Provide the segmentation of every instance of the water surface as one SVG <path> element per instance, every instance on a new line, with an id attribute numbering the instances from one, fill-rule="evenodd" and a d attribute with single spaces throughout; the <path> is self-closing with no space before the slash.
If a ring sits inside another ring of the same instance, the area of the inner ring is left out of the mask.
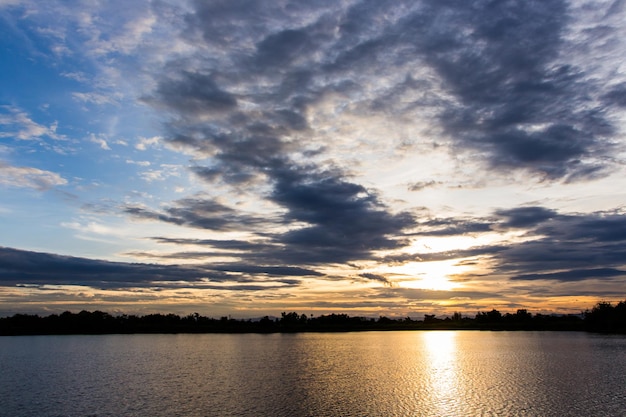
<path id="1" fill-rule="evenodd" d="M 617 416 L 626 414 L 626 337 L 561 332 L 406 331 L 395 332 L 274 334 L 134 335 L 69 336 L 26 336 L 0 337 L 0 416 L 368 416 Z"/>

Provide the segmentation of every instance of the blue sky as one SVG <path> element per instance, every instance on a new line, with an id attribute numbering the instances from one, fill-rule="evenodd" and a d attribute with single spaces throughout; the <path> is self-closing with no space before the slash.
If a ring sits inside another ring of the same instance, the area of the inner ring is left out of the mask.
<path id="1" fill-rule="evenodd" d="M 522 1 L 143 1 L 129 2 L 3 0 L 0 4 L 0 293 L 1 314 L 93 309 L 115 312 L 168 312 L 249 317 L 286 311 L 407 316 L 524 308 L 544 312 L 577 312 L 600 300 L 622 300 L 626 266 L 626 218 L 624 214 L 624 137 L 626 117 L 625 6 L 622 0 L 526 2 Z"/>

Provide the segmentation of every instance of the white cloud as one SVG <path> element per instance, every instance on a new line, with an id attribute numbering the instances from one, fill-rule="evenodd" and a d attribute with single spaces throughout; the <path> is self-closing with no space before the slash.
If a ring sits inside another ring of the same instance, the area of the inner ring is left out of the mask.
<path id="1" fill-rule="evenodd" d="M 145 167 L 149 166 L 152 164 L 148 161 L 136 161 L 128 159 L 126 161 L 127 164 L 131 164 Z"/>
<path id="2" fill-rule="evenodd" d="M 9 187 L 32 188 L 40 191 L 44 191 L 56 186 L 67 184 L 67 181 L 58 174 L 53 172 L 30 167 L 18 167 L 10 165 L 4 162 L 0 161 L 0 185 Z"/>
<path id="3" fill-rule="evenodd" d="M 60 74 L 61 76 L 83 83 L 88 81 L 88 78 L 86 74 L 82 72 L 78 71 L 76 72 L 64 72 Z"/>
<path id="4" fill-rule="evenodd" d="M 113 52 L 117 53 L 130 54 L 142 44 L 145 35 L 149 35 L 152 31 L 153 26 L 157 21 L 155 15 L 149 14 L 130 21 L 129 21 L 121 28 L 119 33 L 115 33 L 106 40 L 100 38 L 95 40 L 93 52 L 97 54 L 108 54 Z"/>
<path id="5" fill-rule="evenodd" d="M 0 110 L 5 112 L 0 114 L 0 126 L 7 128 L 0 132 L 0 137 L 11 137 L 23 140 L 34 140 L 44 137 L 48 137 L 54 139 L 62 139 L 64 138 L 56 133 L 58 123 L 55 121 L 49 126 L 37 123 L 25 112 L 13 106 L 1 106 Z"/>
<path id="6" fill-rule="evenodd" d="M 77 100 L 86 103 L 92 103 L 97 105 L 101 105 L 110 104 L 114 105 L 118 104 L 121 97 L 120 93 L 111 94 L 111 95 L 104 94 L 93 92 L 87 93 L 75 92 L 71 95 Z"/>
<path id="7" fill-rule="evenodd" d="M 24 2 L 21 0 L 0 0 L 0 7 L 14 6 L 22 4 Z"/>
<path id="8" fill-rule="evenodd" d="M 170 164 L 161 164 L 160 169 L 150 170 L 143 172 L 139 174 L 141 178 L 148 182 L 158 181 L 162 181 L 172 176 L 176 177 L 180 176 L 179 170 L 179 166 Z"/>
<path id="9" fill-rule="evenodd" d="M 99 145 L 101 149 L 106 150 L 111 150 L 106 140 L 100 135 L 97 136 L 91 133 L 90 138 L 90 142 L 94 143 Z"/>
<path id="10" fill-rule="evenodd" d="M 138 143 L 135 145 L 135 149 L 144 151 L 149 147 L 155 146 L 159 145 L 159 144 L 162 139 L 160 136 L 154 136 L 149 138 L 143 137 L 139 137 Z"/>

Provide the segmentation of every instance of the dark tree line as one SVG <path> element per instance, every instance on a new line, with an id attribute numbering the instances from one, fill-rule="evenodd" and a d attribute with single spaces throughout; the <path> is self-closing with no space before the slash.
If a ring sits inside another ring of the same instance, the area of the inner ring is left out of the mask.
<path id="1" fill-rule="evenodd" d="M 377 318 L 351 317 L 346 314 L 331 314 L 314 317 L 294 312 L 283 312 L 279 318 L 264 317 L 258 320 L 242 320 L 223 317 L 216 319 L 202 316 L 196 313 L 181 317 L 175 314 L 123 315 L 114 316 L 102 311 L 54 314 L 47 316 L 16 314 L 10 317 L 0 318 L 0 335 L 71 334 L 186 333 L 246 333 L 331 332 L 381 330 L 417 330 L 440 329 L 495 330 L 584 330 L 597 332 L 626 333 L 626 300 L 614 305 L 603 301 L 580 315 L 553 315 L 533 314 L 522 308 L 516 312 L 503 314 L 494 309 L 486 312 L 478 312 L 474 317 L 464 316 L 460 313 L 455 313 L 450 317 L 439 318 L 434 315 L 426 315 L 422 321 L 409 318 L 395 319 L 382 316 Z"/>
<path id="2" fill-rule="evenodd" d="M 614 305 L 607 302 L 601 302 L 595 305 L 591 311 L 585 312 L 585 321 L 586 329 L 590 331 L 609 333 L 615 333 L 626 334 L 626 300 Z"/>

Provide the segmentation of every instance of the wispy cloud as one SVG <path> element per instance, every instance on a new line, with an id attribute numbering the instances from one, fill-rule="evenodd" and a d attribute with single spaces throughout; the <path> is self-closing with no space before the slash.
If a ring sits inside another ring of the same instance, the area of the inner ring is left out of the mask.
<path id="1" fill-rule="evenodd" d="M 63 178 L 60 174 L 31 167 L 18 167 L 10 165 L 4 162 L 0 161 L 0 185 L 7 187 L 19 187 L 32 188 L 41 191 L 45 191 L 54 187 L 67 184 L 67 180 Z"/>
<path id="2" fill-rule="evenodd" d="M 0 131 L 0 137 L 7 138 L 13 138 L 21 140 L 35 140 L 46 137 L 52 139 L 62 139 L 63 137 L 56 132 L 57 128 L 57 123 L 55 122 L 47 126 L 41 124 L 36 122 L 25 112 L 13 106 L 0 106 L 0 126 L 2 126 L 2 131 Z"/>

